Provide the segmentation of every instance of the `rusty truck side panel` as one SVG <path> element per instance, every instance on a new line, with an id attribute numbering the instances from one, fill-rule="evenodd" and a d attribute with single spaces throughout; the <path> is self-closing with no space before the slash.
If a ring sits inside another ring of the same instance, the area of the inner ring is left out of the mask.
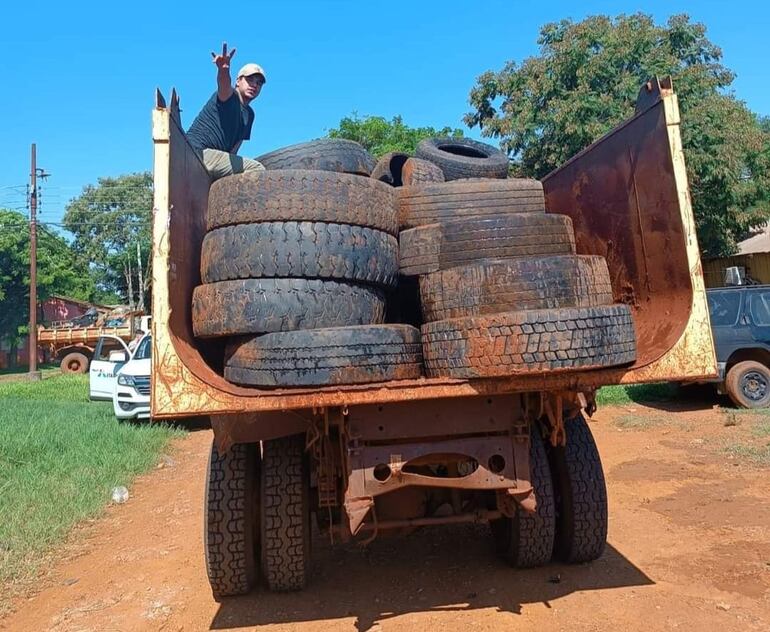
<path id="1" fill-rule="evenodd" d="M 152 413 L 155 418 L 194 415 L 214 415 L 384 403 L 547 390 L 584 390 L 612 383 L 691 379 L 715 376 L 716 366 L 679 129 L 678 105 L 670 86 L 653 83 L 642 91 L 635 115 L 544 179 L 548 211 L 569 214 L 574 222 L 579 253 L 606 255 L 612 277 L 615 299 L 632 305 L 639 343 L 637 364 L 629 368 L 465 380 L 428 378 L 372 384 L 315 388 L 270 389 L 244 388 L 226 382 L 214 368 L 221 362 L 222 348 L 217 342 L 198 343 L 192 336 L 191 317 L 191 291 L 200 281 L 200 245 L 203 237 L 209 180 L 203 165 L 184 137 L 175 92 L 168 106 L 159 93 L 153 116 L 155 199 L 153 234 L 153 348 Z"/>

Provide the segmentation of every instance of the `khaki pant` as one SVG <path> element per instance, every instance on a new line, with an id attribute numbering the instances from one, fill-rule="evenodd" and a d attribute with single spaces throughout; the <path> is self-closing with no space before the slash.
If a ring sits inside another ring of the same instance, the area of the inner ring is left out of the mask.
<path id="1" fill-rule="evenodd" d="M 252 171 L 261 171 L 265 169 L 263 165 L 257 161 L 234 154 L 212 149 L 202 149 L 202 156 L 203 162 L 213 181 L 230 175 Z"/>

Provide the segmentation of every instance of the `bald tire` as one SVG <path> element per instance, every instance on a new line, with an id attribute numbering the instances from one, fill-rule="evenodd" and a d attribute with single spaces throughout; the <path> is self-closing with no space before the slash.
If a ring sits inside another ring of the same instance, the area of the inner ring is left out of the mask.
<path id="1" fill-rule="evenodd" d="M 395 187 L 400 187 L 402 184 L 402 171 L 405 164 L 409 158 L 408 154 L 401 152 L 388 152 L 379 159 L 371 173 L 370 177 L 388 184 Z"/>
<path id="2" fill-rule="evenodd" d="M 630 309 L 625 304 L 599 307 L 504 312 L 499 314 L 450 319 L 424 324 L 422 328 L 423 352 L 427 375 L 431 377 L 476 378 L 598 368 L 632 363 L 636 356 L 635 334 Z"/>
<path id="3" fill-rule="evenodd" d="M 580 413 L 577 417 L 565 421 L 566 445 L 555 447 L 548 445 L 548 450 L 556 498 L 556 535 L 554 551 L 555 559 L 568 563 L 583 563 L 598 559 L 605 549 L 608 529 L 608 506 L 606 484 L 602 465 L 598 449 L 585 418 Z"/>
<path id="4" fill-rule="evenodd" d="M 533 213 L 523 213 L 489 218 L 464 218 L 421 226 L 401 231 L 399 238 L 400 273 L 405 276 L 414 276 L 465 265 L 484 259 L 491 259 L 567 254 L 575 254 L 575 240 L 571 219 L 566 215 Z"/>
<path id="5" fill-rule="evenodd" d="M 376 164 L 376 160 L 363 146 L 356 142 L 344 139 L 338 139 L 326 138 L 288 146 L 262 155 L 255 158 L 268 170 L 301 169 L 337 172 L 369 176 Z"/>
<path id="6" fill-rule="evenodd" d="M 402 186 L 412 186 L 435 182 L 444 182 L 445 178 L 443 172 L 440 167 L 430 161 L 414 157 L 411 157 L 404 163 L 402 171 Z"/>
<path id="7" fill-rule="evenodd" d="M 363 285 L 333 281 L 289 278 L 285 279 L 250 279 L 225 281 L 198 286 L 193 291 L 192 314 L 193 333 L 198 337 L 212 337 L 276 332 L 352 325 L 381 324 L 384 319 L 385 295 L 381 290 Z"/>
<path id="8" fill-rule="evenodd" d="M 282 170 L 244 173 L 219 179 L 211 185 L 206 216 L 207 230 L 229 225 L 260 222 L 296 221 L 327 222 L 368 227 L 398 236 L 397 207 L 394 189 L 383 182 L 348 174 L 306 170 Z"/>
<path id="9" fill-rule="evenodd" d="M 429 138 L 419 142 L 416 148 L 415 153 L 418 158 L 428 160 L 440 167 L 447 181 L 463 178 L 496 178 L 503 179 L 507 178 L 509 161 L 507 155 L 494 146 L 467 138 Z"/>
<path id="10" fill-rule="evenodd" d="M 204 283 L 236 279 L 274 277 L 312 278 L 362 282 L 387 287 L 395 285 L 398 272 L 398 240 L 385 232 L 364 227 L 341 224 L 314 222 L 264 222 L 223 227 L 211 231 L 204 237 L 201 252 L 201 276 Z"/>
<path id="11" fill-rule="evenodd" d="M 422 184 L 418 186 L 404 186 L 396 190 L 399 207 L 399 224 L 402 230 L 419 226 L 463 218 L 488 218 L 506 216 L 513 213 L 545 213 L 545 203 L 542 185 L 538 180 L 512 178 L 503 180 L 485 179 L 473 179 Z"/>
<path id="12" fill-rule="evenodd" d="M 213 443 L 208 464 L 205 493 L 204 536 L 206 569 L 213 595 L 217 601 L 224 597 L 248 593 L 255 584 L 257 573 L 256 565 L 259 531 L 258 525 L 259 455 L 255 444 L 235 444 L 225 454 L 220 454 Z"/>
<path id="13" fill-rule="evenodd" d="M 419 378 L 422 374 L 422 350 L 419 330 L 406 324 L 333 328 L 268 334 L 249 339 L 232 341 L 227 347 L 224 376 L 227 380 L 238 384 L 262 386 L 293 386 L 354 384 Z"/>
<path id="14" fill-rule="evenodd" d="M 262 572 L 268 588 L 273 591 L 288 591 L 301 590 L 305 586 L 310 572 L 311 540 L 309 482 L 309 471 L 305 448 L 305 435 L 296 435 L 263 441 L 261 489 L 261 552 Z"/>
<path id="15" fill-rule="evenodd" d="M 613 300 L 609 271 L 604 257 L 589 255 L 563 255 L 547 257 L 537 257 L 503 260 L 488 260 L 419 276 L 421 303 L 425 322 L 526 310 L 593 307 L 612 304 Z"/>
<path id="16" fill-rule="evenodd" d="M 515 517 L 511 518 L 504 517 L 489 522 L 498 555 L 512 566 L 518 568 L 531 568 L 547 564 L 552 558 L 556 526 L 555 519 L 555 502 L 550 470 L 543 439 L 538 426 L 533 426 L 530 431 L 530 478 L 536 497 L 536 511 L 530 514 L 517 505 Z"/>

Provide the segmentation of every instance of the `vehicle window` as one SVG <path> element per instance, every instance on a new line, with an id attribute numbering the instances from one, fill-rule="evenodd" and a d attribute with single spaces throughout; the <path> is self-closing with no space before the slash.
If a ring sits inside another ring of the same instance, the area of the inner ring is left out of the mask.
<path id="1" fill-rule="evenodd" d="M 151 356 L 151 336 L 145 336 L 141 341 L 134 354 L 133 359 L 149 359 Z"/>
<path id="2" fill-rule="evenodd" d="M 757 325 L 770 325 L 770 291 L 763 291 L 759 292 L 752 292 L 750 302 L 750 311 L 753 322 Z"/>
<path id="3" fill-rule="evenodd" d="M 713 292 L 707 293 L 708 305 L 712 326 L 729 326 L 733 325 L 737 322 L 740 306 L 740 292 L 731 291 L 729 292 Z"/>
<path id="4" fill-rule="evenodd" d="M 109 356 L 112 351 L 120 351 L 125 353 L 125 348 L 118 339 L 107 338 L 103 338 L 99 346 L 96 351 L 95 360 L 105 361 L 109 361 Z"/>

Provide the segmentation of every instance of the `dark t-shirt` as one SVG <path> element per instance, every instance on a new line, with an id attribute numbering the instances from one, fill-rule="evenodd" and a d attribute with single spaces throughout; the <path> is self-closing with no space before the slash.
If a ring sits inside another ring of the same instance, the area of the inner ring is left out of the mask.
<path id="1" fill-rule="evenodd" d="M 230 153 L 240 140 L 249 140 L 254 117 L 254 113 L 250 106 L 242 104 L 237 94 L 234 90 L 232 95 L 224 102 L 219 101 L 216 91 L 207 102 L 193 122 L 187 133 L 188 140 L 195 149 L 214 149 Z"/>

